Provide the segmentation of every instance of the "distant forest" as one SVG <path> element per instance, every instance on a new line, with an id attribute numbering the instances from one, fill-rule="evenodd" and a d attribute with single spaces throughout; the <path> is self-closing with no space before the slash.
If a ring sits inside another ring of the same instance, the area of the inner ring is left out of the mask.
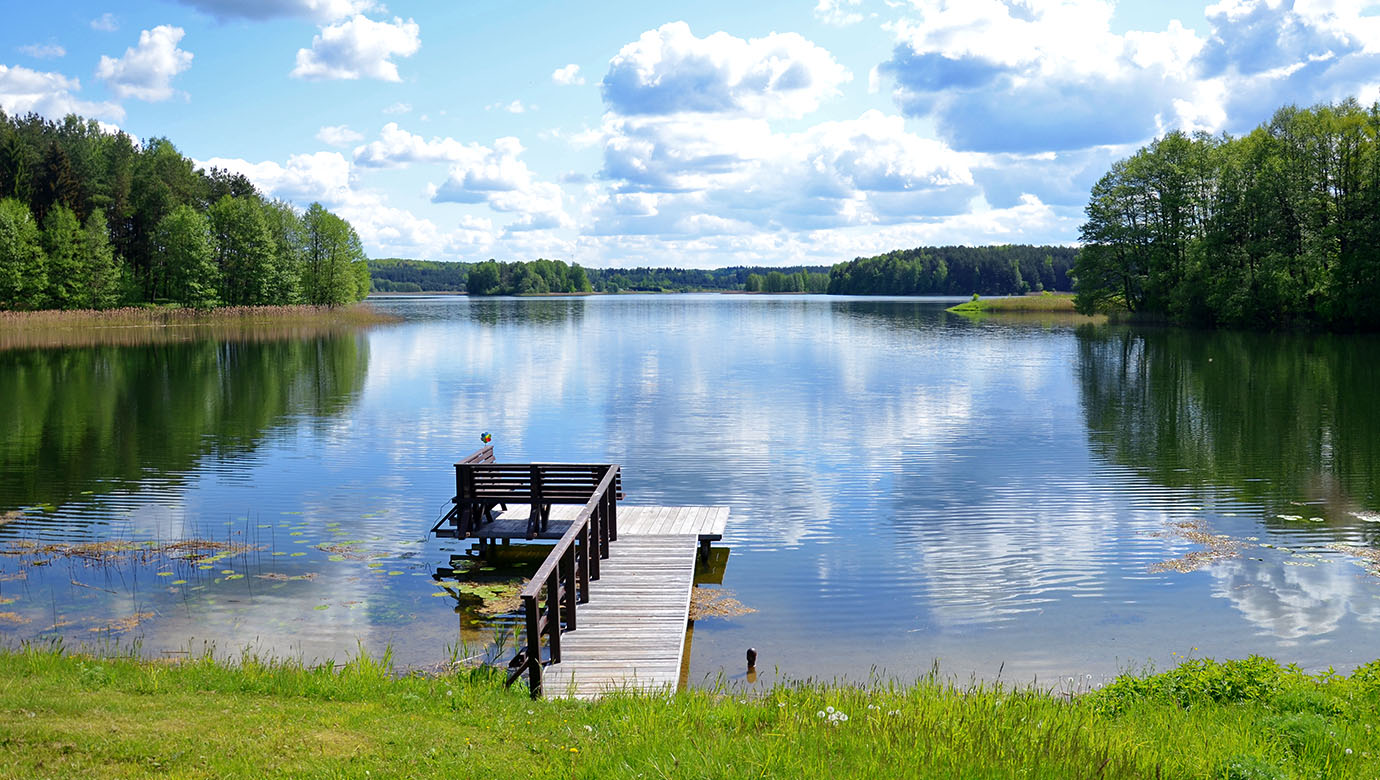
<path id="1" fill-rule="evenodd" d="M 163 137 L 141 143 L 122 132 L 107 133 L 95 122 L 70 115 L 58 123 L 33 114 L 14 118 L 0 111 L 0 309 L 83 309 L 157 303 L 199 307 L 229 305 L 340 304 L 363 299 L 370 287 L 363 246 L 351 225 L 316 203 L 301 213 L 285 202 L 267 200 L 244 176 L 217 169 L 201 170 Z"/>
<path id="2" fill-rule="evenodd" d="M 1292 324 L 1343 330 L 1380 329 L 1380 103 L 1365 109 L 1350 99 L 1336 105 L 1280 109 L 1270 121 L 1242 137 L 1169 134 L 1114 165 L 1092 190 L 1082 235 L 1085 247 L 1076 265 L 1078 308 L 1085 312 L 1122 310 L 1192 324 L 1269 329 Z"/>
<path id="3" fill-rule="evenodd" d="M 731 267 L 710 270 L 648 267 L 599 269 L 543 259 L 533 261 L 468 263 L 390 258 L 368 261 L 375 291 L 384 292 L 469 292 L 482 295 L 502 295 L 591 292 L 677 292 L 711 291 L 826 292 L 829 268 L 823 266 L 774 268 L 750 267 Z M 469 277 L 471 273 L 478 274 L 472 285 Z"/>
<path id="4" fill-rule="evenodd" d="M 980 247 L 950 246 L 899 250 L 873 257 L 861 258 L 834 266 L 830 273 L 828 292 L 834 294 L 891 295 L 1015 295 L 1041 291 L 1069 291 L 1073 289 L 1069 273 L 1078 255 L 1078 248 L 1054 246 L 1005 245 Z"/>
<path id="5" fill-rule="evenodd" d="M 1069 272 L 1078 252 L 1076 248 L 1051 246 L 997 246 L 989 247 L 943 247 L 900 250 L 874 257 L 860 258 L 833 266 L 757 267 L 736 266 L 709 270 L 649 267 L 600 269 L 542 259 L 533 261 L 466 263 L 392 258 L 368 261 L 375 291 L 383 292 L 461 292 L 483 295 L 506 295 L 591 292 L 662 292 L 735 291 L 781 293 L 797 292 L 876 295 L 1007 295 L 1046 290 L 1072 290 Z"/>

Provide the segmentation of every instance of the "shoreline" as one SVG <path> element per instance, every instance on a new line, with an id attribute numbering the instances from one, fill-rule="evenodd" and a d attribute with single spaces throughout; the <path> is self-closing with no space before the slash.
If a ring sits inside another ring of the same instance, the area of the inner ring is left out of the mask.
<path id="1" fill-rule="evenodd" d="M 1236 661 L 1189 660 L 1167 673 L 1123 675 L 1100 689 L 1070 678 L 1056 686 L 962 683 L 931 673 L 908 685 L 790 682 L 752 693 L 726 682 L 671 694 L 613 694 L 597 701 L 530 700 L 522 687 L 504 688 L 502 669 L 448 665 L 440 675 L 397 675 L 384 658 L 357 657 L 337 668 L 244 658 L 234 665 L 203 658 L 163 662 L 76 654 L 54 645 L 0 651 L 0 775 L 15 776 L 242 777 L 392 777 L 400 766 L 438 776 L 745 777 L 1217 777 L 1243 778 L 1374 777 L 1380 769 L 1380 730 L 1373 725 L 1380 703 L 1380 660 L 1349 675 L 1309 675 L 1258 656 Z"/>
<path id="2" fill-rule="evenodd" d="M 1018 296 L 1008 296 L 988 298 L 977 297 L 948 308 L 948 312 L 967 315 L 979 314 L 1026 313 L 1041 313 L 1077 315 L 1074 304 L 1074 294 L 1061 293 L 1037 293 Z"/>
<path id="3" fill-rule="evenodd" d="M 0 350 L 30 348 L 144 344 L 188 340 L 205 336 L 258 340 L 292 337 L 394 323 L 400 319 L 378 311 L 364 302 L 336 307 L 313 305 L 215 308 L 211 309 L 130 307 L 104 310 L 68 310 L 0 311 Z"/>

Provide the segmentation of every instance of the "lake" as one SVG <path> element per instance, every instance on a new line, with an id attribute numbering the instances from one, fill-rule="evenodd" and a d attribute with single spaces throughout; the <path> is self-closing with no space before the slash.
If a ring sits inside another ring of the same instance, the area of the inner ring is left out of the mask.
<path id="1" fill-rule="evenodd" d="M 369 329 L 182 337 L 161 343 L 0 350 L 0 638 L 133 648 L 148 656 L 242 651 L 319 660 L 390 649 L 397 664 L 423 668 L 503 642 L 512 618 L 476 613 L 477 600 L 433 580 L 463 546 L 426 535 L 454 492 L 453 464 L 491 432 L 500 460 L 619 462 L 629 504 L 731 506 L 721 584 L 754 613 L 695 622 L 688 681 L 742 680 L 744 649 L 756 647 L 763 679 L 915 677 L 930 671 L 1001 680 L 1103 679 L 1126 668 L 1167 667 L 1184 657 L 1268 655 L 1309 668 L 1349 669 L 1374 657 L 1380 644 L 1380 341 L 1373 337 L 1220 333 L 1032 320 L 971 320 L 943 311 L 951 301 L 810 296 L 685 295 L 523 299 L 387 298 L 373 304 L 403 321 Z M 184 556 L 176 543 L 193 538 L 219 543 L 216 555 Z"/>

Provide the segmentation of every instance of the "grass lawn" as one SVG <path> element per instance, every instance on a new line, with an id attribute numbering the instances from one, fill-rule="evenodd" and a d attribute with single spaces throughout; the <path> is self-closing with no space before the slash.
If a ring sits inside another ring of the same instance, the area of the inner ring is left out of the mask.
<path id="1" fill-rule="evenodd" d="M 336 671 L 246 660 L 232 666 L 204 659 L 176 663 L 85 657 L 42 648 L 0 652 L 0 777 L 369 777 L 522 778 L 589 777 L 1074 778 L 1078 777 L 1373 778 L 1380 776 L 1380 661 L 1345 676 L 1309 676 L 1262 658 L 1231 662 L 1194 661 L 1162 675 L 1121 678 L 1098 691 L 1076 696 L 1027 688 L 958 686 L 927 678 L 909 686 L 786 685 L 754 698 L 728 691 L 693 690 L 672 696 L 618 695 L 595 702 L 529 700 L 520 686 L 505 690 L 495 672 L 481 669 L 442 677 L 394 676 L 384 663 L 359 659 Z"/>

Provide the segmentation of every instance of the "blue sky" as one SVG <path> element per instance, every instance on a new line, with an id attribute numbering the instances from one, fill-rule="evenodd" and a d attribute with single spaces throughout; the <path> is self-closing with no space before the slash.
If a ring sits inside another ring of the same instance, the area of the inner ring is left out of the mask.
<path id="1" fill-rule="evenodd" d="M 921 244 L 1067 243 L 1075 240 L 1089 188 L 1110 163 L 1171 128 L 1238 133 L 1266 120 L 1276 107 L 1357 97 L 1367 104 L 1380 97 L 1380 3 L 1351 0 L 1114 3 L 1094 0 L 804 0 L 789 3 L 699 2 L 680 9 L 653 3 L 374 2 L 370 0 L 163 0 L 117 5 L 77 1 L 57 4 L 9 3 L 0 32 L 0 104 L 7 112 L 81 113 L 142 138 L 165 136 L 196 161 L 244 172 L 269 194 L 303 205 L 317 199 L 355 224 L 371 255 L 471 260 L 552 257 L 594 266 L 828 263 Z"/>

